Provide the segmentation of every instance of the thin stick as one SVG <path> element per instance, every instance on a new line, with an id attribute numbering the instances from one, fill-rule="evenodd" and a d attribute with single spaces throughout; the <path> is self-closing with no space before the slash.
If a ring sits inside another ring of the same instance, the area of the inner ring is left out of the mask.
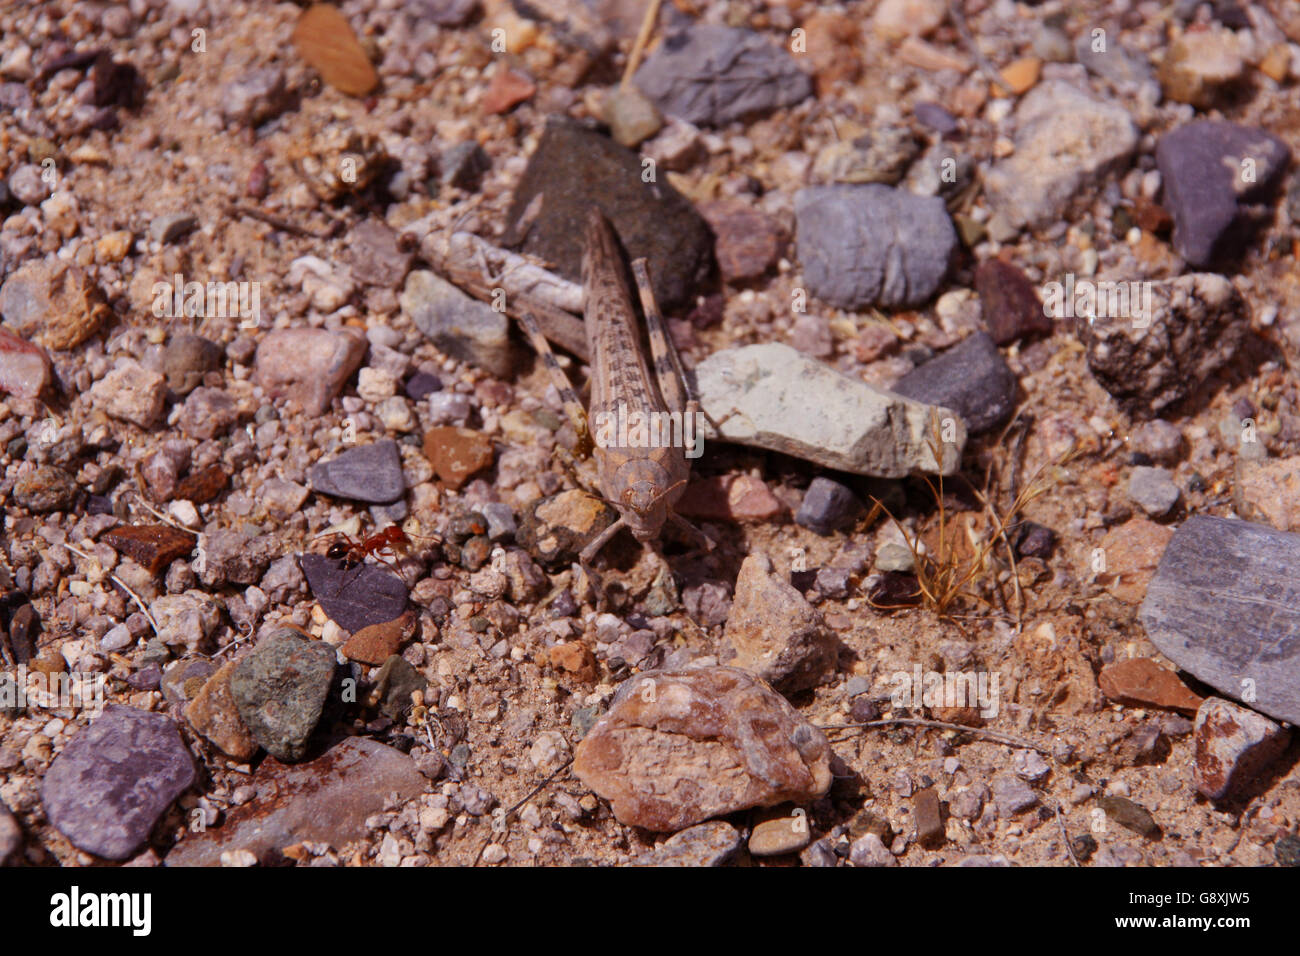
<path id="1" fill-rule="evenodd" d="M 625 91 L 629 86 L 632 76 L 638 67 L 645 48 L 648 44 L 658 19 L 661 4 L 661 0 L 650 0 L 619 86 Z"/>
<path id="2" fill-rule="evenodd" d="M 527 795 L 507 809 L 500 819 L 504 823 L 520 808 L 539 793 L 557 777 L 571 766 L 574 758 L 570 757 L 564 763 L 535 786 Z M 473 865 L 477 865 L 488 845 L 492 842 L 491 833 L 488 838 L 480 847 L 475 857 Z"/>
<path id="3" fill-rule="evenodd" d="M 1078 859 L 1072 847 L 1062 814 L 1059 801 L 1054 802 L 1054 808 L 1057 821 L 1060 828 L 1067 852 L 1074 865 L 1078 867 L 1082 865 Z"/>
<path id="4" fill-rule="evenodd" d="M 876 728 L 894 726 L 908 726 L 957 731 L 971 734 L 1006 745 L 1029 749 L 1051 756 L 1051 750 L 1031 741 L 994 731 L 952 723 L 912 718 L 894 718 L 862 723 L 835 725 L 819 725 L 818 729 L 825 731 L 836 730 Z"/>
<path id="5" fill-rule="evenodd" d="M 139 504 L 145 508 L 149 513 L 162 522 L 191 535 L 198 535 L 193 529 L 186 527 L 153 507 L 146 502 L 142 496 L 137 493 L 136 497 Z"/>
<path id="6" fill-rule="evenodd" d="M 980 68 L 992 82 L 998 86 L 1008 95 L 1014 95 L 1014 91 L 1002 78 L 996 68 L 978 48 L 961 6 L 962 0 L 950 0 L 949 7 L 950 16 L 962 40 L 970 50 Z"/>
<path id="7" fill-rule="evenodd" d="M 237 203 L 230 203 L 227 208 L 227 212 L 234 215 L 245 216 L 258 220 L 279 230 L 302 237 L 321 239 L 332 238 L 335 233 L 333 224 L 329 229 L 322 232 L 309 229 L 273 215 L 255 207 Z"/>
<path id="8" fill-rule="evenodd" d="M 137 604 L 150 624 L 157 637 L 159 633 L 159 628 L 148 608 L 137 593 L 132 589 L 116 575 L 110 572 L 108 577 L 126 592 Z M 98 558 L 66 543 L 59 546 L 87 560 L 98 562 Z"/>

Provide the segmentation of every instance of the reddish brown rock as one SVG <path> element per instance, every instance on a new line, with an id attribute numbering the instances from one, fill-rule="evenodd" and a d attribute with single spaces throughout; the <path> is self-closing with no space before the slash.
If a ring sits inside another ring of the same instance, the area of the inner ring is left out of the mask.
<path id="1" fill-rule="evenodd" d="M 822 732 L 804 720 L 780 695 L 750 673 L 733 667 L 707 667 L 684 671 L 648 671 L 623 683 L 608 712 L 577 746 L 573 770 L 584 783 L 610 802 L 617 820 L 626 825 L 674 832 L 710 818 L 748 808 L 814 800 L 826 793 L 831 783 L 830 745 Z"/>
<path id="2" fill-rule="evenodd" d="M 188 476 L 177 484 L 174 494 L 175 499 L 189 500 L 197 505 L 211 501 L 227 487 L 230 477 L 229 473 L 220 465 L 213 465 Z"/>
<path id="3" fill-rule="evenodd" d="M 0 326 L 0 393 L 7 393 L 23 398 L 36 398 L 51 384 L 53 373 L 51 362 L 43 348 L 28 342 Z"/>
<path id="4" fill-rule="evenodd" d="M 31 260 L 13 273 L 0 288 L 0 309 L 6 321 L 17 334 L 50 349 L 63 350 L 74 348 L 96 333 L 113 315 L 100 289 L 84 270 L 63 261 Z"/>
<path id="5" fill-rule="evenodd" d="M 496 70 L 482 101 L 483 111 L 490 114 L 502 114 L 532 97 L 536 91 L 536 87 L 532 80 L 520 72 L 508 69 L 503 66 Z"/>
<path id="6" fill-rule="evenodd" d="M 736 582 L 735 594 L 723 635 L 737 652 L 733 664 L 756 674 L 783 693 L 791 693 L 817 686 L 825 681 L 835 669 L 839 643 L 818 612 L 791 584 L 774 574 L 772 562 L 764 555 L 755 553 L 744 560 Z"/>
<path id="7" fill-rule="evenodd" d="M 1205 796 L 1216 800 L 1224 798 L 1264 770 L 1285 751 L 1290 741 L 1290 732 L 1261 714 L 1225 700 L 1212 697 L 1205 700 L 1197 714 L 1195 725 L 1195 752 L 1194 777 L 1197 790 Z"/>
<path id="8" fill-rule="evenodd" d="M 675 507 L 676 512 L 683 516 L 708 520 L 749 521 L 761 522 L 773 520 L 782 513 L 784 506 L 761 479 L 747 474 L 712 476 L 698 480 L 689 485 Z"/>
<path id="9" fill-rule="evenodd" d="M 760 277 L 776 262 L 781 250 L 781 237 L 775 223 L 751 204 L 737 199 L 723 199 L 702 204 L 698 209 L 716 236 L 715 253 L 723 278 L 728 281 L 744 281 Z"/>
<path id="10" fill-rule="evenodd" d="M 1037 334 L 1050 334 L 1053 322 L 1046 314 L 1036 288 L 1018 267 L 997 259 L 989 259 L 980 264 L 975 273 L 974 281 L 980 300 L 984 321 L 995 343 L 1000 346 L 1009 344 L 1019 338 Z"/>
<path id="11" fill-rule="evenodd" d="M 364 627 L 351 636 L 341 650 L 348 659 L 375 666 L 382 665 L 388 658 L 398 653 L 403 645 L 414 635 L 418 619 L 413 611 L 409 610 L 393 620 Z"/>
<path id="12" fill-rule="evenodd" d="M 555 645 L 549 649 L 548 655 L 551 665 L 581 683 L 593 683 L 596 677 L 596 660 L 591 650 L 579 640 L 567 643 Z"/>
<path id="13" fill-rule="evenodd" d="M 332 87 L 352 96 L 365 96 L 379 83 L 377 73 L 344 15 L 332 4 L 318 3 L 302 12 L 294 29 L 292 39 L 296 48 L 305 61 L 320 73 L 323 80 Z"/>
<path id="14" fill-rule="evenodd" d="M 210 677 L 186 707 L 183 714 L 194 729 L 229 756 L 238 761 L 247 761 L 257 753 L 259 747 L 241 718 L 230 689 L 230 680 L 237 662 L 233 660 L 227 662 Z"/>
<path id="15" fill-rule="evenodd" d="M 1136 518 L 1108 530 L 1100 545 L 1100 554 L 1093 552 L 1092 559 L 1096 580 L 1118 599 L 1131 604 L 1138 604 L 1142 602 L 1160 559 L 1173 534 L 1173 529 L 1142 518 Z"/>
<path id="16" fill-rule="evenodd" d="M 450 489 L 459 490 L 472 475 L 493 464 L 493 448 L 490 439 L 478 431 L 450 426 L 441 426 L 429 430 L 425 435 L 423 449 L 440 480 Z"/>
<path id="17" fill-rule="evenodd" d="M 121 525 L 106 533 L 101 540 L 154 575 L 164 572 L 173 560 L 189 556 L 194 550 L 197 540 L 195 535 L 164 524 L 134 526 Z"/>
<path id="18" fill-rule="evenodd" d="M 1172 671 L 1158 664 L 1150 658 L 1134 658 L 1106 665 L 1101 670 L 1098 680 L 1100 688 L 1107 698 L 1128 704 L 1171 708 L 1194 714 L 1205 700 L 1195 693 Z"/>

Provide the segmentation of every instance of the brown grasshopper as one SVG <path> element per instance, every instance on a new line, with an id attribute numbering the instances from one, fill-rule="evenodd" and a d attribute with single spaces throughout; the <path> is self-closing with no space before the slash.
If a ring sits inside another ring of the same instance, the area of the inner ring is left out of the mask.
<path id="1" fill-rule="evenodd" d="M 709 551 L 715 542 L 671 510 L 684 491 L 690 474 L 690 458 L 699 456 L 702 440 L 695 428 L 701 408 L 689 395 L 681 362 L 670 340 L 653 294 L 644 258 L 632 263 L 646 320 L 654 375 L 649 372 L 613 228 L 595 207 L 588 214 L 583 265 L 583 310 L 590 366 L 590 403 L 586 414 L 555 359 L 532 313 L 521 309 L 521 322 L 553 377 L 581 439 L 592 437 L 591 424 L 596 423 L 592 453 L 596 463 L 598 492 L 618 510 L 620 518 L 588 544 L 578 558 L 591 581 L 597 581 L 589 563 L 620 529 L 626 527 L 640 543 L 651 547 L 667 523 Z"/>

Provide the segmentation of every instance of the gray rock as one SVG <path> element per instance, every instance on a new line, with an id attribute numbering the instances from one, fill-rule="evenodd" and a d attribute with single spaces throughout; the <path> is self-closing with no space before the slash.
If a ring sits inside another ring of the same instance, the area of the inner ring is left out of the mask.
<path id="1" fill-rule="evenodd" d="M 287 89 L 284 70 L 276 65 L 241 71 L 238 78 L 224 85 L 220 101 L 222 114 L 227 122 L 253 126 L 258 126 L 276 117 L 292 105 L 293 99 L 292 93 Z"/>
<path id="2" fill-rule="evenodd" d="M 1114 795 L 1098 797 L 1097 803 L 1111 820 L 1145 837 L 1152 838 L 1159 835 L 1160 829 L 1150 812 L 1142 805 L 1125 797 Z"/>
<path id="3" fill-rule="evenodd" d="M 349 232 L 346 258 L 353 274 L 364 284 L 384 288 L 395 288 L 401 284 L 409 272 L 414 253 L 401 250 L 398 241 L 398 234 L 381 220 L 373 218 L 364 220 Z"/>
<path id="4" fill-rule="evenodd" d="M 862 512 L 862 502 L 849 488 L 829 478 L 818 476 L 810 485 L 795 516 L 796 523 L 823 535 L 831 534 L 851 522 Z"/>
<path id="5" fill-rule="evenodd" d="M 919 403 L 850 378 L 787 346 L 773 343 L 720 350 L 695 367 L 696 391 L 704 411 L 716 422 L 722 422 L 720 432 L 707 428 L 710 437 L 789 454 L 835 470 L 881 477 L 902 477 L 916 471 L 952 473 L 958 468 L 967 430 L 956 412 Z M 936 421 L 940 430 L 939 462 L 931 445 Z M 809 408 L 819 409 L 817 414 L 809 416 Z"/>
<path id="6" fill-rule="evenodd" d="M 1155 419 L 1142 424 L 1134 431 L 1131 440 L 1133 451 L 1146 455 L 1153 460 L 1162 464 L 1175 464 L 1182 454 L 1183 439 L 1181 430 L 1175 425 L 1161 419 Z"/>
<path id="7" fill-rule="evenodd" d="M 1224 277 L 1211 273 L 1194 273 L 1173 279 L 1137 284 L 1142 287 L 1141 304 L 1135 307 L 1132 294 L 1128 307 L 1117 310 L 1125 314 L 1076 318 L 1076 330 L 1086 349 L 1086 357 L 1091 373 L 1125 410 L 1139 419 L 1152 417 L 1191 395 L 1208 377 L 1233 358 L 1249 331 L 1250 309 L 1240 292 Z"/>
<path id="8" fill-rule="evenodd" d="M 276 538 L 270 535 L 255 536 L 237 529 L 222 529 L 205 535 L 200 559 L 194 564 L 201 581 L 210 588 L 224 583 L 252 585 L 257 583 L 281 549 Z"/>
<path id="9" fill-rule="evenodd" d="M 171 718 L 110 703 L 101 716 L 78 734 L 56 758 L 43 779 L 40 791 L 48 820 L 78 848 L 111 860 L 125 860 L 144 843 L 153 827 L 174 800 L 190 787 L 195 777 L 194 762 Z"/>
<path id="10" fill-rule="evenodd" d="M 997 867 L 1011 867 L 1010 863 L 1004 855 L 998 854 L 993 855 L 985 854 L 974 854 L 963 857 L 960 861 L 947 865 L 957 867 L 972 867 L 976 868 Z"/>
<path id="11" fill-rule="evenodd" d="M 453 358 L 475 365 L 498 377 L 509 376 L 513 360 L 509 336 L 509 322 L 506 315 L 467 295 L 455 286 L 430 271 L 418 270 L 408 274 L 400 300 L 402 309 L 420 330 L 442 351 Z"/>
<path id="12" fill-rule="evenodd" d="M 1017 379 L 989 334 L 981 331 L 971 335 L 961 342 L 908 373 L 894 385 L 894 392 L 920 402 L 951 408 L 963 417 L 969 433 L 974 434 L 1004 425 L 1015 411 Z"/>
<path id="13" fill-rule="evenodd" d="M 1193 267 L 1206 268 L 1229 265 L 1243 254 L 1254 234 L 1273 221 L 1271 204 L 1281 184 L 1290 159 L 1290 151 L 1284 141 L 1263 129 L 1219 121 L 1200 120 L 1185 124 L 1162 136 L 1157 146 L 1156 157 L 1163 184 L 1163 201 L 1174 219 L 1173 243 L 1177 252 Z"/>
<path id="14" fill-rule="evenodd" d="M 893 867 L 898 865 L 896 859 L 877 834 L 867 833 L 853 841 L 850 848 L 849 861 L 856 867 Z"/>
<path id="15" fill-rule="evenodd" d="M 259 793 L 253 801 L 230 810 L 222 825 L 201 834 L 189 834 L 165 857 L 166 866 L 219 866 L 222 853 L 246 849 L 264 863 L 282 863 L 281 849 L 304 841 L 325 843 L 337 848 L 366 836 L 365 819 L 382 811 L 392 792 L 404 803 L 424 792 L 425 781 L 408 754 L 363 737 L 349 737 L 309 763 L 287 766 L 269 758 L 260 765 L 252 781 Z"/>
<path id="16" fill-rule="evenodd" d="M 406 8 L 421 19 L 430 21 L 444 27 L 458 27 L 467 23 L 480 6 L 480 0 L 418 0 Z"/>
<path id="17" fill-rule="evenodd" d="M 1109 175 L 1126 168 L 1138 143 L 1139 131 L 1124 108 L 1097 100 L 1064 81 L 1054 80 L 1039 84 L 1022 99 L 1014 115 L 1017 126 L 1014 154 L 992 167 L 985 176 L 985 187 L 992 209 L 1017 227 L 1038 227 L 1050 224 L 1062 215 L 1074 198 Z"/>
<path id="18" fill-rule="evenodd" d="M 293 629 L 282 628 L 261 639 L 250 653 L 239 661 L 230 680 L 230 690 L 245 726 L 261 746 L 278 759 L 285 762 L 298 762 L 305 756 L 307 742 L 321 717 L 336 667 L 336 656 L 333 648 L 323 642 L 309 639 Z"/>
<path id="19" fill-rule="evenodd" d="M 800 69 L 791 55 L 755 32 L 719 25 L 698 25 L 668 35 L 634 75 L 634 82 L 664 113 L 698 125 L 720 126 L 800 102 L 812 94 L 812 78 Z"/>
<path id="20" fill-rule="evenodd" d="M 1026 782 L 1011 774 L 1001 774 L 994 777 L 991 785 L 992 797 L 1002 818 L 1009 818 L 1027 810 L 1038 802 L 1038 797 Z"/>
<path id="21" fill-rule="evenodd" d="M 642 156 L 576 122 L 551 118 L 525 170 L 507 215 L 507 244 L 522 243 L 522 251 L 550 262 L 557 273 L 577 283 L 580 279 L 588 214 L 594 203 L 610 221 L 629 258 L 646 257 L 657 302 L 664 313 L 693 306 L 695 293 L 714 274 L 713 240 L 706 223 L 691 203 L 669 184 L 660 170 L 651 183 L 643 180 Z M 537 215 L 524 226 L 525 213 L 535 201 L 541 205 Z"/>
<path id="22" fill-rule="evenodd" d="M 151 221 L 149 229 L 151 239 L 162 244 L 171 243 L 198 227 L 198 218 L 192 214 L 186 213 L 173 213 L 157 216 Z"/>
<path id="23" fill-rule="evenodd" d="M 0 800 L 0 866 L 5 866 L 16 861 L 16 854 L 22 844 L 23 837 L 21 827 L 4 802 Z"/>
<path id="24" fill-rule="evenodd" d="M 1141 508 L 1149 517 L 1158 518 L 1165 516 L 1177 505 L 1182 492 L 1173 481 L 1170 472 L 1163 468 L 1154 467 L 1136 466 L 1131 472 L 1127 488 L 1128 497 Z"/>
<path id="25" fill-rule="evenodd" d="M 1075 40 L 1075 58 L 1091 73 L 1106 80 L 1117 87 L 1135 87 L 1155 81 L 1155 73 L 1142 55 L 1130 53 L 1108 34 L 1104 42 L 1104 49 L 1094 49 L 1095 42 L 1090 31 L 1085 31 Z"/>
<path id="26" fill-rule="evenodd" d="M 451 146 L 441 157 L 440 176 L 442 184 L 468 192 L 477 190 L 485 173 L 491 169 L 491 160 L 476 140 L 472 140 Z"/>
<path id="27" fill-rule="evenodd" d="M 1206 698 L 1198 710 L 1195 723 L 1196 743 L 1194 773 L 1196 788 L 1204 796 L 1218 800 L 1243 787 L 1282 755 L 1290 742 L 1290 732 L 1267 718 L 1251 710 L 1218 698 Z"/>
<path id="28" fill-rule="evenodd" d="M 1165 550 L 1138 615 L 1154 645 L 1174 663 L 1229 698 L 1241 700 L 1269 716 L 1294 725 L 1300 722 L 1300 589 L 1293 570 L 1300 564 L 1300 535 L 1244 521 L 1198 515 L 1190 518 L 1177 529 Z"/>
<path id="29" fill-rule="evenodd" d="M 711 821 L 688 828 L 667 839 L 648 854 L 644 854 L 635 859 L 632 865 L 662 867 L 719 867 L 731 860 L 741 846 L 741 836 L 734 826 L 722 821 Z"/>
<path id="30" fill-rule="evenodd" d="M 314 492 L 368 503 L 389 504 L 402 498 L 406 490 L 400 455 L 396 442 L 388 439 L 350 449 L 332 459 L 315 464 L 309 472 L 309 484 Z"/>
<path id="31" fill-rule="evenodd" d="M 499 502 L 488 502 L 477 509 L 488 522 L 488 537 L 492 542 L 513 541 L 517 528 L 516 520 L 510 506 Z"/>
<path id="32" fill-rule="evenodd" d="M 949 808 L 950 814 L 958 818 L 972 821 L 978 819 L 983 811 L 986 788 L 973 786 L 957 791 L 949 795 Z"/>
<path id="33" fill-rule="evenodd" d="M 942 198 L 919 196 L 879 184 L 811 186 L 796 193 L 797 252 L 809 293 L 837 307 L 852 310 L 876 304 L 891 307 L 903 307 L 921 304 L 935 294 L 947 273 L 958 239 Z"/>

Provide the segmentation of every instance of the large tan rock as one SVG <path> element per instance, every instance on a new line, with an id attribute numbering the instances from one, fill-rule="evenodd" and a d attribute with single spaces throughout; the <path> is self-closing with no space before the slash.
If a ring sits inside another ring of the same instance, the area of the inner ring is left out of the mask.
<path id="1" fill-rule="evenodd" d="M 576 749 L 574 769 L 581 781 L 610 802 L 619 822 L 656 831 L 674 832 L 719 815 L 753 807 L 815 800 L 826 792 L 831 784 L 830 745 L 822 732 L 804 720 L 776 691 L 746 671 L 730 667 L 708 667 L 682 671 L 647 671 L 624 683 L 607 712 Z"/>

